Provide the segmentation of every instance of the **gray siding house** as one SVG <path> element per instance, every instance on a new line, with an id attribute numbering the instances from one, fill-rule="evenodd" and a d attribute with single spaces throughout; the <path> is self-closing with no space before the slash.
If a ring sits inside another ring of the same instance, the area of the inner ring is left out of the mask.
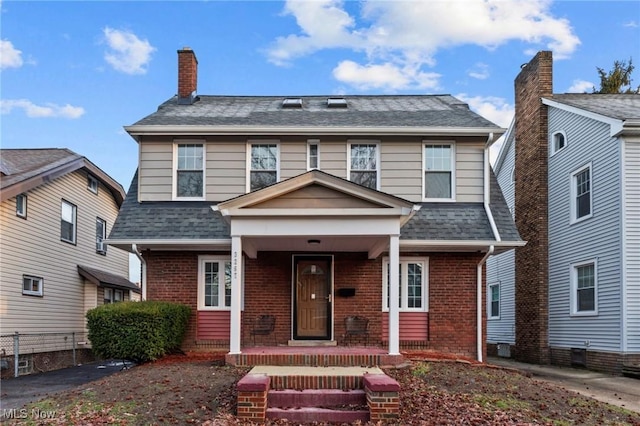
<path id="1" fill-rule="evenodd" d="M 533 92 L 532 98 L 523 102 L 516 96 L 516 118 L 494 168 L 508 203 L 513 200 L 515 220 L 524 239 L 531 230 L 548 238 L 539 238 L 539 255 L 518 256 L 526 249 L 517 248 L 513 257 L 507 252 L 488 261 L 488 284 L 500 282 L 500 306 L 509 311 L 515 299 L 515 318 L 508 313 L 504 325 L 502 316 L 494 323 L 489 315 L 488 338 L 490 354 L 501 343 L 511 344 L 515 357 L 534 362 L 547 362 L 563 365 L 581 365 L 594 369 L 619 373 L 640 363 L 640 94 L 553 94 L 551 84 L 551 54 L 542 51 L 522 71 L 516 82 L 516 92 Z M 530 181 L 540 178 L 537 194 L 547 194 L 537 200 L 547 213 L 537 218 L 522 209 L 527 197 L 524 181 Z M 543 118 L 536 132 L 520 135 L 517 127 L 531 111 L 540 111 Z M 537 318 L 527 306 L 530 301 L 521 288 L 525 283 L 541 295 Z M 532 267 L 545 272 L 538 285 L 526 282 Z M 517 161 L 536 152 L 537 163 Z M 515 327 L 515 340 L 502 332 Z"/>

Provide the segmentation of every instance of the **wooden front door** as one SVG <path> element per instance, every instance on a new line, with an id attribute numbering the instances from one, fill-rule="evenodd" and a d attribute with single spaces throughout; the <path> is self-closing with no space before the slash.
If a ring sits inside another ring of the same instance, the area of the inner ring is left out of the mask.
<path id="1" fill-rule="evenodd" d="M 301 257 L 295 258 L 295 279 L 294 288 L 295 298 L 294 339 L 325 340 L 331 339 L 331 258 L 326 256 L 320 257 Z"/>

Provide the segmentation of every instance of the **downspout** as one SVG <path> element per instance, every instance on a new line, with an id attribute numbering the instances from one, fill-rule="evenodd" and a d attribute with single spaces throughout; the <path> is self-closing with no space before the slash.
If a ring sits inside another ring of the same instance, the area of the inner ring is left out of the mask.
<path id="1" fill-rule="evenodd" d="M 484 308 L 482 303 L 483 287 L 482 275 L 483 267 L 489 256 L 493 254 L 494 250 L 494 245 L 490 245 L 488 250 L 477 266 L 477 313 L 477 334 L 476 338 L 477 342 L 477 360 L 483 363 L 483 340 L 482 313 Z M 483 205 L 493 234 L 497 243 L 502 239 L 499 233 L 490 208 L 490 174 L 489 149 L 494 140 L 494 134 L 490 133 L 484 149 L 484 176 Z"/>
<path id="2" fill-rule="evenodd" d="M 146 262 L 141 254 L 138 249 L 136 244 L 132 244 L 132 249 L 134 253 L 141 263 L 141 286 L 142 294 L 141 296 L 143 301 L 147 299 L 147 273 Z"/>
<path id="3" fill-rule="evenodd" d="M 488 251 L 478 264 L 477 267 L 477 359 L 479 362 L 483 362 L 483 349 L 482 316 L 482 312 L 483 307 L 482 303 L 483 287 L 483 283 L 482 276 L 483 266 L 490 255 L 492 255 L 494 251 L 494 245 L 490 245 Z"/>

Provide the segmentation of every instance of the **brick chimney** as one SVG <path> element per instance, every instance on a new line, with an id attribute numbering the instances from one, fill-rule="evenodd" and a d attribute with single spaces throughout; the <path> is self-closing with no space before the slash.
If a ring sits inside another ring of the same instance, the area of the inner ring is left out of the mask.
<path id="1" fill-rule="evenodd" d="M 192 49 L 188 47 L 183 47 L 183 49 L 177 51 L 178 55 L 178 104 L 192 104 L 195 100 L 197 88 L 197 68 L 198 62 Z"/>
<path id="2" fill-rule="evenodd" d="M 516 337 L 515 358 L 529 363 L 548 364 L 550 360 L 548 337 L 548 148 L 548 123 L 547 106 L 542 104 L 541 97 L 552 97 L 552 53 L 548 51 L 541 51 L 528 63 L 523 66 L 515 81 L 515 212 L 516 224 L 523 240 L 527 241 L 526 246 L 516 249 L 515 257 L 516 289 Z"/>

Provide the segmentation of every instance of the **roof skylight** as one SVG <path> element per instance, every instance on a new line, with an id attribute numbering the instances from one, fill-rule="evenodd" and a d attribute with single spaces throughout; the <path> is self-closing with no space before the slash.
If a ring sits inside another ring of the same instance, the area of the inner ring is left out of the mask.
<path id="1" fill-rule="evenodd" d="M 302 98 L 285 98 L 282 102 L 282 107 L 285 108 L 302 108 Z"/>
<path id="2" fill-rule="evenodd" d="M 330 108 L 347 108 L 347 103 L 346 99 L 342 98 L 328 98 L 327 101 L 327 107 Z"/>

